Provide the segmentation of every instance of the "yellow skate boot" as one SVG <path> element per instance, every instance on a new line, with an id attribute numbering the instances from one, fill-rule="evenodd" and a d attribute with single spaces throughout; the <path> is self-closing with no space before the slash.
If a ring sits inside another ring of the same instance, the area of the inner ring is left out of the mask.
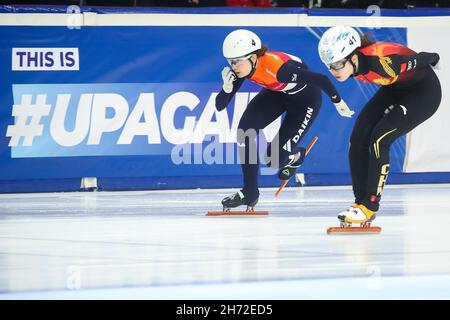
<path id="1" fill-rule="evenodd" d="M 350 227 L 354 223 L 358 223 L 362 227 L 368 227 L 375 218 L 376 216 L 375 212 L 370 210 L 365 206 L 361 204 L 353 204 L 349 209 L 338 214 L 338 219 L 340 220 L 341 226 L 346 227 Z"/>

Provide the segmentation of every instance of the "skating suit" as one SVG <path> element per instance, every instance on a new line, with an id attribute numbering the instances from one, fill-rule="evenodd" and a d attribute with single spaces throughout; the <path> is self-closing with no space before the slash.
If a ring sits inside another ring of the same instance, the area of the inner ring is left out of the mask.
<path id="1" fill-rule="evenodd" d="M 222 90 L 216 97 L 216 108 L 220 111 L 226 107 L 246 79 L 257 84 L 263 88 L 249 103 L 239 122 L 237 138 L 239 157 L 243 173 L 243 193 L 250 201 L 255 199 L 259 196 L 258 185 L 258 164 L 259 160 L 252 150 L 256 150 L 256 142 L 247 133 L 265 128 L 284 113 L 286 114 L 279 131 L 267 148 L 267 152 L 264 161 L 273 168 L 281 168 L 289 162 L 289 156 L 298 151 L 298 145 L 310 128 L 319 113 L 322 102 L 321 90 L 339 102 L 340 98 L 334 86 L 327 76 L 309 71 L 307 66 L 300 58 L 281 52 L 266 52 L 263 56 L 259 57 L 254 71 L 246 78 L 237 79 L 234 84 L 232 93 L 226 93 Z"/>
<path id="2" fill-rule="evenodd" d="M 349 158 L 355 202 L 363 204 L 373 211 L 378 211 L 381 194 L 389 172 L 390 161 L 389 154 L 391 144 L 397 139 L 415 128 L 433 115 L 437 110 L 441 100 L 441 89 L 439 80 L 430 66 L 439 60 L 438 54 L 425 52 L 417 53 L 402 45 L 395 43 L 378 42 L 357 50 L 358 60 L 358 71 L 354 78 L 362 82 L 382 85 L 367 103 L 358 115 L 350 140 Z"/>

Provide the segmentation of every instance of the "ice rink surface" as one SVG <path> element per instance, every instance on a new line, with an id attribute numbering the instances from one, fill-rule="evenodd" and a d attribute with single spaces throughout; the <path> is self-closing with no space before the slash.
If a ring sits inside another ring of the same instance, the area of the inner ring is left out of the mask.
<path id="1" fill-rule="evenodd" d="M 374 224 L 384 228 L 379 235 L 326 235 L 326 227 L 337 226 L 336 214 L 352 205 L 351 187 L 318 187 L 286 188 L 277 200 L 274 196 L 275 189 L 263 189 L 257 209 L 270 211 L 269 217 L 205 217 L 206 211 L 221 210 L 220 200 L 237 189 L 119 192 L 91 192 L 0 195 L 0 299 L 282 299 L 450 299 L 450 184 L 387 186 L 383 194 L 382 207 Z"/>

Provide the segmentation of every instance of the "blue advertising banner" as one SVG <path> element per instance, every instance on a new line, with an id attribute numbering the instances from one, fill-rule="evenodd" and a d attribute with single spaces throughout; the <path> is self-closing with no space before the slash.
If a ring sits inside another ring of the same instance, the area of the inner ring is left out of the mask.
<path id="1" fill-rule="evenodd" d="M 214 100 L 222 85 L 221 72 L 227 61 L 222 57 L 222 40 L 236 27 L 83 27 L 76 29 L 61 27 L 0 26 L 0 180 L 89 177 L 121 178 L 138 177 L 240 175 L 240 167 L 235 160 L 235 132 L 241 115 L 249 101 L 261 88 L 247 81 L 225 111 L 219 112 L 214 109 Z M 319 136 L 319 142 L 301 169 L 306 173 L 348 173 L 347 153 L 349 138 L 355 119 L 341 118 L 325 94 L 322 110 L 312 129 L 301 143 L 305 146 L 315 134 Z M 248 27 L 257 33 L 270 50 L 288 53 L 299 57 L 314 71 L 330 75 L 317 54 L 318 37 L 328 28 L 282 27 Z M 349 106 L 358 112 L 376 91 L 378 86 L 359 83 L 353 80 L 342 83 L 332 80 Z M 406 28 L 381 28 L 371 30 L 374 39 L 406 44 Z M 391 172 L 401 172 L 405 151 L 405 141 L 403 137 L 393 145 L 391 155 Z M 206 160 L 205 154 L 213 154 L 214 162 Z M 187 149 L 192 154 L 188 157 L 182 157 Z"/>

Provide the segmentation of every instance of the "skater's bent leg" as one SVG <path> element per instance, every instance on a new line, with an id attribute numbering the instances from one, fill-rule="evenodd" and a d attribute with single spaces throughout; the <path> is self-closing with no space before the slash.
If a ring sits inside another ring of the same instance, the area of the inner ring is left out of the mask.
<path id="1" fill-rule="evenodd" d="M 371 139 L 371 149 L 369 168 L 369 175 L 367 185 L 367 193 L 364 200 L 364 204 L 370 209 L 375 211 L 379 209 L 379 202 L 381 197 L 381 193 L 385 184 L 389 170 L 389 155 L 390 145 L 399 137 L 409 132 L 432 116 L 436 111 L 439 106 L 441 99 L 440 85 L 436 77 L 433 74 L 430 79 L 426 79 L 412 88 L 410 88 L 386 114 L 373 131 Z"/>
<path id="2" fill-rule="evenodd" d="M 385 88 L 380 88 L 377 92 L 369 101 L 360 113 L 353 128 L 350 140 L 348 153 L 353 192 L 355 197 L 355 203 L 360 204 L 364 198 L 366 193 L 369 165 L 369 149 L 371 134 L 377 123 L 383 118 L 385 109 L 395 102 L 390 92 Z"/>
<path id="3" fill-rule="evenodd" d="M 272 141 L 268 146 L 267 152 L 266 161 L 271 168 L 282 168 L 294 161 L 294 155 L 300 151 L 300 143 L 311 127 L 320 111 L 322 99 L 321 98 L 320 91 L 311 89 L 301 95 L 290 97 L 286 103 L 288 111 L 279 131 Z M 302 158 L 305 158 L 303 153 Z"/>
<path id="4" fill-rule="evenodd" d="M 357 122 L 351 134 L 349 150 L 348 152 L 353 191 L 355 198 L 355 203 L 361 203 L 366 193 L 367 178 L 367 174 L 369 167 L 369 146 L 370 132 L 363 122 Z"/>
<path id="5" fill-rule="evenodd" d="M 277 169 L 284 167 L 292 161 L 292 156 L 299 151 L 297 147 L 303 137 L 303 134 L 299 134 L 298 131 L 304 118 L 287 114 L 281 126 L 279 131 L 270 143 L 268 144 L 266 154 L 266 164 L 272 168 Z"/>
<path id="6" fill-rule="evenodd" d="M 263 129 L 281 115 L 284 111 L 284 107 L 282 103 L 283 94 L 278 92 L 274 92 L 264 89 L 254 97 L 247 107 L 240 120 L 237 133 L 237 138 L 239 158 L 243 175 L 243 191 L 244 195 L 249 201 L 253 201 L 259 197 L 258 182 L 259 161 L 256 140 L 259 129 Z"/>
<path id="7" fill-rule="evenodd" d="M 246 130 L 238 129 L 237 139 L 238 143 L 238 149 L 239 159 L 243 175 L 243 192 L 245 196 L 249 201 L 253 201 L 259 197 L 258 182 L 258 171 L 259 167 L 258 160 L 258 155 L 256 141 L 256 130 L 251 128 Z"/>
<path id="8" fill-rule="evenodd" d="M 370 139 L 370 154 L 367 184 L 367 191 L 362 202 L 362 204 L 372 211 L 378 211 L 381 194 L 388 176 L 390 163 L 390 157 L 389 153 L 391 144 L 398 138 L 404 134 L 402 129 L 383 119 L 375 128 Z"/>

